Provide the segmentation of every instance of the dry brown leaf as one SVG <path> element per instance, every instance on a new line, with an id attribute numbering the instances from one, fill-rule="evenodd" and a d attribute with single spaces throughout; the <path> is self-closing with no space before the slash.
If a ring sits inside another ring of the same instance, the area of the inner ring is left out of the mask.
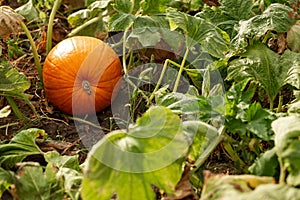
<path id="1" fill-rule="evenodd" d="M 180 181 L 178 183 L 175 188 L 175 192 L 173 196 L 171 196 L 163 197 L 162 200 L 197 200 L 198 198 L 194 190 L 191 185 L 190 180 L 190 167 L 186 165 Z"/>
<path id="2" fill-rule="evenodd" d="M 7 6 L 1 6 L 0 9 L 0 38 L 6 38 L 10 36 L 10 34 L 14 34 L 14 35 L 18 34 L 19 26 L 24 18 L 9 7 Z"/>

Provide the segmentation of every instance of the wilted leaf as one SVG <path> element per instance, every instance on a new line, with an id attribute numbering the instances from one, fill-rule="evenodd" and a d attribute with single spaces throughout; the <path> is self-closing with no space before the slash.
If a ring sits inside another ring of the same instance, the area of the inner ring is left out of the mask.
<path id="1" fill-rule="evenodd" d="M 290 49 L 295 52 L 300 52 L 300 40 L 299 42 L 300 34 L 300 24 L 299 22 L 295 24 L 291 27 L 291 28 L 287 33 L 287 44 Z"/>
<path id="2" fill-rule="evenodd" d="M 0 110 L 0 118 L 4 118 L 8 116 L 11 112 L 11 109 L 9 105 L 6 106 Z"/>
<path id="3" fill-rule="evenodd" d="M 46 135 L 44 130 L 33 128 L 25 130 L 24 130 L 18 133 L 8 144 L 4 144 L 0 145 L 0 165 L 5 168 L 10 168 L 14 166 L 17 162 L 21 162 L 24 158 L 30 155 L 41 154 L 43 153 L 35 143 L 35 139 L 38 137 L 45 137 Z"/>
<path id="4" fill-rule="evenodd" d="M 296 188 L 290 186 L 286 184 L 275 184 L 273 177 L 267 177 L 247 175 L 220 176 L 214 176 L 208 178 L 203 189 L 201 196 L 201 200 L 218 200 L 223 199 L 246 200 L 255 200 L 259 199 L 278 200 L 288 199 L 291 200 L 297 200 L 300 195 L 300 190 Z"/>
<path id="5" fill-rule="evenodd" d="M 9 7 L 5 6 L 1 6 L 0 9 L 0 38 L 6 38 L 11 34 L 17 35 L 19 28 L 19 26 L 24 18 L 20 15 L 15 12 Z"/>
<path id="6" fill-rule="evenodd" d="M 205 176 L 205 180 L 201 195 L 201 200 L 208 200 L 231 199 L 245 199 L 241 197 L 249 196 L 259 188 L 265 185 L 269 185 L 275 182 L 272 177 L 266 177 L 250 175 L 214 175 L 206 172 Z M 253 200 L 257 198 L 255 198 L 248 198 Z M 261 197 L 257 199 L 262 199 Z"/>

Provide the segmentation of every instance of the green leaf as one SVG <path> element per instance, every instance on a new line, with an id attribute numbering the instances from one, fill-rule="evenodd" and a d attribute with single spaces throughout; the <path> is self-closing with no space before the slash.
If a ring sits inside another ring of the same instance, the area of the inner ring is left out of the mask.
<path id="1" fill-rule="evenodd" d="M 11 112 L 11 109 L 9 105 L 7 106 L 6 106 L 0 110 L 0 118 L 4 118 L 8 116 Z"/>
<path id="2" fill-rule="evenodd" d="M 161 36 L 160 29 L 159 30 L 160 25 L 156 20 L 156 18 L 154 18 L 147 16 L 138 16 L 134 21 L 133 25 L 133 29 L 128 39 L 133 38 L 137 38 L 143 47 L 149 47 L 154 46 L 161 40 Z"/>
<path id="3" fill-rule="evenodd" d="M 82 175 L 80 169 L 80 167 L 78 161 L 78 155 L 70 156 L 61 156 L 58 152 L 54 151 L 51 151 L 44 154 L 45 160 L 48 162 L 47 169 L 48 167 L 51 173 L 51 167 L 57 169 L 57 172 L 54 172 L 57 178 L 63 185 L 65 193 L 67 193 L 72 200 L 78 199 L 79 197 L 79 186 L 81 183 L 82 179 Z"/>
<path id="4" fill-rule="evenodd" d="M 221 121 L 225 113 L 225 105 L 224 98 L 219 95 L 208 97 L 206 98 L 202 96 L 192 96 L 187 94 L 177 93 L 169 93 L 165 94 L 156 94 L 156 105 L 164 106 L 172 110 L 174 113 L 182 115 L 183 118 L 191 120 L 200 119 L 204 121 L 219 120 Z"/>
<path id="5" fill-rule="evenodd" d="M 288 50 L 287 49 L 281 57 L 280 62 L 280 66 L 285 66 L 285 65 L 289 66 L 289 71 L 287 72 L 287 76 L 285 80 L 285 83 L 287 83 L 294 87 L 296 89 L 300 89 L 300 53 L 296 53 Z"/>
<path id="6" fill-rule="evenodd" d="M 33 0 L 29 0 L 27 3 L 20 7 L 15 10 L 15 11 L 23 16 L 29 21 L 35 20 L 39 18 L 39 14 L 36 9 L 34 5 L 33 4 Z"/>
<path id="7" fill-rule="evenodd" d="M 248 123 L 246 129 L 265 141 L 270 141 L 273 137 L 273 133 L 271 130 L 271 125 L 272 121 L 276 118 L 272 115 L 272 113 L 265 109 L 263 109 L 259 103 L 252 103 L 249 108 L 245 112 L 246 118 Z"/>
<path id="8" fill-rule="evenodd" d="M 297 101 L 297 102 L 290 104 L 288 110 L 288 115 L 295 115 L 299 117 L 300 117 L 300 101 Z"/>
<path id="9" fill-rule="evenodd" d="M 275 133 L 275 142 L 276 152 L 280 161 L 283 163 L 283 166 L 289 173 L 287 177 L 287 182 L 292 185 L 296 186 L 300 185 L 299 179 L 300 175 L 300 152 L 299 154 L 300 142 L 299 138 L 300 134 L 300 118 L 294 115 L 290 116 L 284 117 L 279 118 L 272 123 L 272 127 Z"/>
<path id="10" fill-rule="evenodd" d="M 144 0 L 141 6 L 143 10 L 143 13 L 144 15 L 149 14 L 154 14 L 161 13 L 165 12 L 166 9 L 170 1 L 171 0 Z"/>
<path id="11" fill-rule="evenodd" d="M 251 11 L 253 4 L 252 0 L 224 0 L 221 7 L 220 8 L 223 12 L 226 15 L 230 16 L 230 18 L 237 20 L 247 19 L 250 17 Z"/>
<path id="12" fill-rule="evenodd" d="M 287 44 L 290 49 L 295 52 L 300 52 L 300 40 L 299 42 L 300 34 L 300 22 L 299 22 L 295 24 L 291 27 L 291 28 L 287 33 Z"/>
<path id="13" fill-rule="evenodd" d="M 224 0 L 221 5 L 220 7 L 213 7 L 215 8 L 208 7 L 204 7 L 204 8 L 201 12 L 196 15 L 209 21 L 223 30 L 227 32 L 231 36 L 234 32 L 234 26 L 238 25 L 239 21 L 249 19 L 251 14 L 251 10 L 253 6 L 253 4 L 252 0 Z"/>
<path id="14" fill-rule="evenodd" d="M 61 156 L 58 152 L 54 151 L 50 151 L 46 153 L 44 153 L 44 157 L 47 162 L 50 163 L 54 164 L 56 167 L 61 168 L 61 167 L 73 169 L 79 171 L 80 169 L 80 167 L 78 161 L 78 155 L 70 156 L 65 156 L 67 155 Z"/>
<path id="15" fill-rule="evenodd" d="M 267 150 L 267 151 L 263 153 L 263 155 L 256 160 L 249 168 L 249 172 L 255 175 L 260 176 L 272 176 L 274 177 L 276 175 L 278 167 L 279 167 L 278 158 L 276 154 L 276 148 L 272 148 L 271 150 Z"/>
<path id="16" fill-rule="evenodd" d="M 72 27 L 76 27 L 84 23 L 88 19 L 91 17 L 91 11 L 88 9 L 84 9 L 80 10 L 69 15 L 67 19 L 68 19 L 68 21 L 71 25 Z"/>
<path id="17" fill-rule="evenodd" d="M 14 174 L 12 172 L 5 170 L 2 168 L 0 168 L 0 197 L 2 197 L 3 192 L 4 192 L 10 188 L 8 187 L 11 187 L 14 183 Z"/>
<path id="18" fill-rule="evenodd" d="M 0 88 L 0 95 L 2 94 L 7 95 L 18 94 L 22 93 L 26 90 L 30 88 L 30 83 L 26 76 L 24 74 L 20 73 L 15 69 L 7 62 L 2 61 L 0 64 L 0 81 L 1 79 Z"/>
<path id="19" fill-rule="evenodd" d="M 300 121 L 300 118 L 299 118 L 295 116 L 289 116 L 287 117 L 283 117 L 279 118 L 272 123 L 272 127 L 275 133 L 275 145 L 277 149 L 277 154 L 281 156 L 282 153 L 287 147 L 292 140 L 299 137 L 300 135 L 300 129 L 299 125 Z"/>
<path id="20" fill-rule="evenodd" d="M 46 135 L 44 131 L 44 130 L 39 129 L 35 128 L 29 128 L 31 129 L 24 130 L 18 133 L 8 144 L 4 144 L 0 145 L 0 163 L 2 167 L 6 168 L 10 168 L 14 166 L 17 162 L 21 162 L 24 158 L 30 155 L 39 154 L 44 154 L 36 144 L 34 140 L 38 137 L 45 137 Z"/>
<path id="21" fill-rule="evenodd" d="M 191 143 L 189 152 L 188 156 L 188 160 L 191 161 L 196 161 L 203 152 L 207 149 L 206 147 L 210 144 L 215 140 L 216 140 L 219 135 L 218 130 L 214 127 L 206 123 L 199 121 L 187 121 L 183 122 L 183 127 L 186 136 L 190 142 Z"/>
<path id="22" fill-rule="evenodd" d="M 197 44 L 200 44 L 203 50 L 213 56 L 219 58 L 223 58 L 226 52 L 229 50 L 227 46 L 227 41 L 223 38 L 223 34 L 227 35 L 226 34 L 209 22 L 205 21 L 204 19 L 192 16 L 184 13 L 169 9 L 167 12 L 167 17 L 171 26 L 171 30 L 173 29 L 180 28 L 184 33 L 186 37 L 187 47 L 190 48 Z"/>
<path id="23" fill-rule="evenodd" d="M 231 43 L 233 47 L 239 51 L 243 51 L 248 45 L 247 39 L 253 40 L 259 40 L 263 36 L 269 31 L 275 31 L 278 33 L 283 33 L 288 31 L 294 22 L 289 15 L 290 12 L 293 12 L 291 8 L 282 4 L 275 3 L 270 5 L 261 15 L 257 15 L 253 17 L 248 20 L 240 21 L 238 29 L 238 33 L 233 39 Z"/>
<path id="24" fill-rule="evenodd" d="M 266 92 L 269 98 L 270 102 L 273 102 L 278 93 L 283 85 L 289 82 L 299 88 L 299 74 L 300 64 L 299 55 L 286 50 L 282 56 L 280 56 L 262 44 L 259 43 L 248 47 L 246 53 L 240 54 L 241 58 L 237 59 L 230 63 L 228 70 L 228 74 L 227 79 L 232 80 L 240 81 L 246 78 L 249 78 L 258 83 L 259 83 Z"/>
<path id="25" fill-rule="evenodd" d="M 109 20 L 108 25 L 109 31 L 113 32 L 118 31 L 125 31 L 131 24 L 134 21 L 135 17 L 134 15 L 123 13 L 117 13 L 113 15 L 112 15 Z"/>
<path id="26" fill-rule="evenodd" d="M 138 118 L 136 125 L 132 126 L 128 131 L 122 130 L 116 131 L 109 134 L 95 145 L 89 154 L 84 171 L 84 175 L 82 187 L 82 197 L 85 199 L 109 199 L 115 192 L 119 199 L 155 199 L 155 194 L 151 188 L 152 184 L 169 193 L 174 192 L 175 186 L 180 179 L 182 170 L 181 168 L 184 156 L 188 148 L 187 141 L 185 141 L 180 118 L 164 107 L 152 107 L 140 118 Z"/>
<path id="27" fill-rule="evenodd" d="M 296 140 L 291 141 L 287 149 L 282 153 L 281 158 L 283 159 L 285 167 L 287 167 L 289 172 L 289 173 L 286 180 L 288 184 L 295 186 L 300 186 L 300 172 L 299 168 L 300 164 L 300 154 L 299 150 L 300 146 L 300 142 L 299 138 L 298 140 L 294 139 Z"/>
<path id="28" fill-rule="evenodd" d="M 19 177 L 16 183 L 16 189 L 18 196 L 25 200 L 30 200 L 28 199 L 36 200 L 59 199 L 63 199 L 63 192 L 59 190 L 56 188 L 57 184 L 55 177 L 55 174 L 47 172 L 48 168 L 47 170 L 46 168 L 46 172 L 43 172 L 43 167 L 42 167 L 38 165 L 36 166 L 26 166 L 22 168 L 22 169 L 18 171 L 18 175 Z M 55 190 L 52 189 L 57 189 Z"/>
<path id="29" fill-rule="evenodd" d="M 120 13 L 124 13 L 131 14 L 133 10 L 133 1 L 131 0 L 115 0 L 114 9 L 115 9 Z"/>

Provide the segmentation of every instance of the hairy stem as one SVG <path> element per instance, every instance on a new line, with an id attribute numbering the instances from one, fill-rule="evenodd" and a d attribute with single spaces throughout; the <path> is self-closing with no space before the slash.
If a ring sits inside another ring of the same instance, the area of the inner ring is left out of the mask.
<path id="1" fill-rule="evenodd" d="M 54 3 L 54 5 L 49 18 L 47 33 L 46 46 L 46 53 L 47 55 L 50 51 L 52 47 L 52 38 L 53 24 L 56 13 L 60 6 L 62 2 L 62 0 L 56 0 Z"/>
<path id="2" fill-rule="evenodd" d="M 24 22 L 21 22 L 21 26 L 29 40 L 30 44 L 32 48 L 32 51 L 34 58 L 35 65 L 38 72 L 38 75 L 42 86 L 43 88 L 43 81 L 42 72 L 42 68 L 40 62 L 39 57 L 35 43 L 32 37 L 30 32 Z"/>

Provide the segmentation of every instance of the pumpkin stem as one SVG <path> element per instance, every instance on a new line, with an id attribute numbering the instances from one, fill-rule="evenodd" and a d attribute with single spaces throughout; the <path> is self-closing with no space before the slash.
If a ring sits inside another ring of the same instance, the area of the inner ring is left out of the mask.
<path id="1" fill-rule="evenodd" d="M 90 94 L 92 93 L 90 89 L 90 85 L 89 81 L 85 80 L 82 81 L 82 86 L 85 91 L 88 95 L 92 95 Z"/>

